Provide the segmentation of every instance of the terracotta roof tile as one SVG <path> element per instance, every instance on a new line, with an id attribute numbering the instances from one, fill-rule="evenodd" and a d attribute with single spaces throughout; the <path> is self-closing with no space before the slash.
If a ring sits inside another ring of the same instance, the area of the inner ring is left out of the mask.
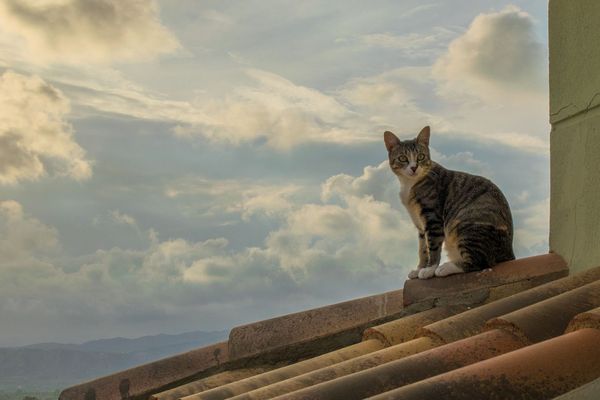
<path id="1" fill-rule="evenodd" d="M 411 356 L 313 386 L 276 398 L 278 400 L 324 400 L 333 399 L 358 400 L 437 375 L 445 372 L 517 349 L 526 345 L 520 339 L 508 332 L 500 330 L 493 330 L 446 345 L 434 348 Z"/>
<path id="2" fill-rule="evenodd" d="M 526 307 L 495 319 L 488 328 L 502 328 L 519 335 L 522 344 L 540 341 L 555 336 L 562 334 L 568 323 L 577 313 L 591 308 L 600 303 L 600 280 Z M 264 399 L 312 385 L 366 368 L 348 368 L 342 369 L 340 365 L 335 365 L 326 369 L 307 374 L 266 388 L 249 393 L 245 396 L 240 396 L 233 398 L 237 400 Z M 486 309 L 499 309 L 498 305 L 492 308 L 493 302 L 470 311 L 439 321 L 439 324 L 452 325 L 460 324 L 461 319 L 469 313 L 481 315 L 486 315 Z M 375 353 L 360 357 L 366 361 L 373 358 L 375 354 L 388 352 L 392 349 L 385 349 Z M 561 286 L 573 281 L 571 278 L 568 282 L 559 282 L 550 288 Z M 471 326 L 470 330 L 479 330 L 483 328 L 483 323 L 476 327 Z M 517 328 L 521 325 L 528 328 L 527 334 Z M 358 364 L 359 360 L 355 359 L 344 364 Z M 379 364 L 371 363 L 371 367 Z M 509 298 L 503 302 L 509 302 Z M 425 327 L 425 331 L 429 328 Z"/>
<path id="3" fill-rule="evenodd" d="M 422 325 L 453 315 L 464 310 L 465 306 L 455 306 L 451 307 L 442 307 L 425 311 L 414 315 L 407 316 L 391 322 L 367 329 L 364 336 L 365 341 L 352 347 L 364 348 L 366 344 L 376 340 L 381 343 L 381 347 L 393 344 L 399 345 L 377 351 L 375 347 L 368 354 L 358 355 L 354 358 L 317 369 L 307 371 L 307 368 L 297 368 L 298 364 L 283 368 L 239 382 L 192 396 L 185 400 L 216 399 L 222 399 L 232 395 L 238 395 L 234 399 L 266 398 L 285 393 L 331 379 L 337 376 L 342 376 L 428 349 L 438 344 L 427 338 L 415 340 L 411 340 Z M 315 365 L 311 360 L 307 360 L 301 363 Z M 345 348 L 328 354 L 334 356 Z"/>
<path id="4" fill-rule="evenodd" d="M 339 377 L 355 373 L 379 365 L 395 360 L 425 351 L 440 345 L 440 343 L 424 336 L 423 338 L 415 339 L 343 362 L 328 367 L 313 371 L 258 389 L 233 397 L 232 400 L 244 400 L 267 399 L 287 393 L 323 382 Z M 185 400 L 209 400 L 217 399 L 210 396 L 205 396 L 201 393 Z"/>
<path id="5" fill-rule="evenodd" d="M 276 368 L 274 366 L 270 368 L 264 367 L 245 368 L 218 373 L 196 381 L 162 392 L 150 396 L 150 400 L 176 400 L 182 397 L 224 385 L 233 382 L 266 372 L 270 369 Z"/>
<path id="6" fill-rule="evenodd" d="M 570 322 L 577 314 L 600 306 L 600 280 L 583 286 L 509 313 L 488 321 L 486 325 L 491 329 L 502 328 L 512 332 L 531 343 L 542 341 L 562 334 Z"/>
<path id="7" fill-rule="evenodd" d="M 591 328 L 600 329 L 600 307 L 581 313 L 574 317 L 569 324 L 565 332 L 569 332 L 587 327 Z"/>
<path id="8" fill-rule="evenodd" d="M 502 355 L 439 375 L 372 397 L 371 400 L 398 399 L 438 400 L 485 399 L 549 399 L 585 384 L 600 376 L 600 330 L 585 328 Z"/>
<path id="9" fill-rule="evenodd" d="M 196 399 L 207 399 L 214 400 L 227 398 L 278 382 L 311 371 L 331 365 L 369 353 L 383 348 L 383 344 L 377 340 L 373 339 L 368 341 L 363 342 L 350 346 L 313 358 L 302 361 L 294 364 L 241 380 L 223 386 L 186 397 L 187 400 Z"/>
<path id="10" fill-rule="evenodd" d="M 600 279 L 600 266 L 578 274 L 559 279 L 481 306 L 449 318 L 430 324 L 423 328 L 421 334 L 439 338 L 447 343 L 477 334 L 488 320 L 495 318 L 546 299 Z"/>
<path id="11" fill-rule="evenodd" d="M 417 333 L 423 326 L 459 313 L 465 311 L 468 307 L 460 306 L 437 307 L 416 314 L 407 316 L 382 324 L 366 329 L 363 335 L 363 340 L 374 339 L 378 339 L 387 346 L 395 345 L 413 339 Z"/>

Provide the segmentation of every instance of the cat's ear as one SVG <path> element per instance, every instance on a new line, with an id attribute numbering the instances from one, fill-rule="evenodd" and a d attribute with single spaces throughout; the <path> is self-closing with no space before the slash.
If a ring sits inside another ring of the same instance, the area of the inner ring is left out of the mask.
<path id="1" fill-rule="evenodd" d="M 389 153 L 394 147 L 400 145 L 400 141 L 397 136 L 393 133 L 387 130 L 384 134 L 384 139 L 385 145 Z"/>
<path id="2" fill-rule="evenodd" d="M 429 126 L 425 126 L 420 132 L 417 137 L 417 143 L 423 144 L 424 145 L 429 146 L 430 132 L 430 128 Z"/>

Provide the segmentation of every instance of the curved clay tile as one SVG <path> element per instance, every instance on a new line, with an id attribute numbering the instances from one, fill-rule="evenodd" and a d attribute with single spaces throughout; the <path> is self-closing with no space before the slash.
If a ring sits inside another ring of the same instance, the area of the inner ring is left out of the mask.
<path id="1" fill-rule="evenodd" d="M 569 324 L 565 332 L 571 332 L 579 329 L 586 328 L 591 328 L 600 329 L 600 307 L 581 313 L 574 317 Z M 599 392 L 599 398 L 600 396 L 600 390 Z"/>
<path id="2" fill-rule="evenodd" d="M 220 400 L 229 398 L 239 394 L 278 382 L 298 375 L 310 371 L 334 364 L 366 354 L 383 348 L 383 344 L 376 339 L 372 339 L 332 352 L 264 373 L 234 382 L 212 389 L 185 397 L 186 400 Z"/>
<path id="3" fill-rule="evenodd" d="M 600 267 L 589 270 L 554 281 L 475 308 L 426 326 L 421 330 L 420 334 L 438 338 L 446 343 L 452 342 L 479 333 L 486 322 L 492 319 L 541 301 L 600 279 Z"/>
<path id="4" fill-rule="evenodd" d="M 263 373 L 268 371 L 269 369 L 262 367 L 255 367 L 229 371 L 225 371 L 172 389 L 159 393 L 150 396 L 150 400 L 178 400 L 182 397 L 187 396 L 214 388 L 233 382 Z"/>
<path id="5" fill-rule="evenodd" d="M 387 346 L 391 346 L 405 342 L 415 338 L 416 333 L 425 325 L 441 320 L 450 316 L 455 315 L 466 310 L 467 306 L 448 306 L 446 307 L 437 307 L 398 319 L 386 323 L 366 329 L 363 334 L 363 340 L 378 339 Z"/>
<path id="6" fill-rule="evenodd" d="M 491 329 L 506 329 L 518 335 L 525 340 L 534 343 L 560 335 L 564 332 L 572 318 L 578 314 L 596 307 L 600 306 L 600 281 L 596 281 L 523 308 L 491 320 L 486 325 Z"/>
<path id="7" fill-rule="evenodd" d="M 433 345 L 430 339 L 424 339 L 381 354 L 376 351 L 392 344 L 398 344 L 402 341 L 412 339 L 417 331 L 425 324 L 436 321 L 464 310 L 464 307 L 457 306 L 455 307 L 442 307 L 428 310 L 401 318 L 390 323 L 391 325 L 385 324 L 371 328 L 370 333 L 366 335 L 363 342 L 310 359 L 246 379 L 203 392 L 199 390 L 185 400 L 212 399 L 223 399 L 238 395 L 267 386 L 274 390 L 282 385 L 271 387 L 281 381 L 291 379 L 296 376 L 304 374 L 353 359 L 357 361 L 349 362 L 336 369 L 340 373 L 348 370 L 348 365 L 352 366 L 352 373 L 365 363 L 360 356 L 367 354 L 374 354 L 368 365 L 377 365 L 388 360 L 394 359 L 426 349 L 430 349 Z"/>
<path id="8" fill-rule="evenodd" d="M 358 400 L 437 375 L 470 364 L 521 348 L 526 345 L 515 336 L 505 331 L 493 330 L 420 353 L 395 361 L 390 362 L 367 370 L 302 389 L 274 399 L 275 400 L 324 400 L 333 399 Z"/>
<path id="9" fill-rule="evenodd" d="M 406 400 L 456 400 L 487 399 L 493 400 L 550 399 L 592 381 L 600 375 L 600 330 L 586 328 L 545 341 L 502 355 L 458 369 L 387 392 L 371 398 L 373 400 L 401 399 Z"/>
<path id="10" fill-rule="evenodd" d="M 375 352 L 327 367 L 313 371 L 258 389 L 242 394 L 231 399 L 232 400 L 269 399 L 273 397 L 288 393 L 323 382 L 339 377 L 362 371 L 366 369 L 428 350 L 441 344 L 428 337 L 423 337 L 380 350 Z"/>

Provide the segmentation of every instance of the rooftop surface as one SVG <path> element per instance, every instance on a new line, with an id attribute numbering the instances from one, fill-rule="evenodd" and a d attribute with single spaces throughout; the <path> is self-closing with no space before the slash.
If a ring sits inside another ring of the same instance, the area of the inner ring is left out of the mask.
<path id="1" fill-rule="evenodd" d="M 474 398 L 505 399 L 573 399 L 583 395 L 598 398 L 600 371 L 600 266 L 571 276 L 566 262 L 554 253 L 505 262 L 487 270 L 442 278 L 407 281 L 402 289 L 232 328 L 229 340 L 94 380 L 63 390 L 60 400 L 92 400 L 151 399 L 156 400 L 275 399 L 468 399 Z"/>

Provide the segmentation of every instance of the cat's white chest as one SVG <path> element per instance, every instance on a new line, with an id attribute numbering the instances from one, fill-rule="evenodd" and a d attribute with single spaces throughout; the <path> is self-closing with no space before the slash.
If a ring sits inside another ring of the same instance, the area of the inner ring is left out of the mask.
<path id="1" fill-rule="evenodd" d="M 401 201 L 407 210 L 410 216 L 412 221 L 419 231 L 423 232 L 425 229 L 425 222 L 422 216 L 421 212 L 421 208 L 419 204 L 415 201 L 411 199 L 411 192 L 412 186 L 406 185 L 401 185 L 400 197 Z"/>

